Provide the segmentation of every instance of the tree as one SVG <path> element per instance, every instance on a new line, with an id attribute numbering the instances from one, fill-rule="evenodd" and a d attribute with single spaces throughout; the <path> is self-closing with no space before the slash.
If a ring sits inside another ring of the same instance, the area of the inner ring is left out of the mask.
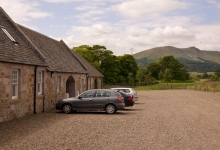
<path id="1" fill-rule="evenodd" d="M 73 49 L 86 59 L 92 65 L 104 75 L 105 77 L 103 81 L 107 84 L 114 84 L 118 82 L 118 77 L 120 72 L 119 67 L 120 66 L 119 63 L 120 63 L 117 56 L 113 55 L 113 53 L 111 50 L 107 50 L 105 46 L 95 45 L 94 45 L 91 47 L 87 45 L 82 45 L 78 47 L 74 47 Z"/>
<path id="2" fill-rule="evenodd" d="M 202 78 L 205 79 L 209 78 L 209 76 L 206 71 L 204 74 L 203 72 Z"/>
<path id="3" fill-rule="evenodd" d="M 146 68 L 146 74 L 150 73 L 151 72 L 152 77 L 156 78 L 154 79 L 159 79 L 159 73 L 163 68 L 160 63 L 152 62 L 153 63 L 149 63 Z"/>
<path id="4" fill-rule="evenodd" d="M 170 83 L 172 79 L 172 74 L 170 69 L 166 68 L 164 72 L 164 81 L 167 82 L 167 85 L 169 81 Z"/>
<path id="5" fill-rule="evenodd" d="M 132 85 L 132 87 L 135 82 L 135 78 L 134 78 L 132 73 L 129 73 L 127 78 L 128 78 L 129 85 Z"/>
<path id="6" fill-rule="evenodd" d="M 90 46 L 86 45 L 82 45 L 78 47 L 74 47 L 73 50 L 77 52 L 83 57 L 105 76 L 104 80 L 103 80 L 105 84 L 107 84 L 126 83 L 128 81 L 129 73 L 132 73 L 133 77 L 135 77 L 137 73 L 138 67 L 136 61 L 132 55 L 126 54 L 122 56 L 115 56 L 111 50 L 107 50 L 105 46 L 97 45 Z"/>
<path id="7" fill-rule="evenodd" d="M 215 73 L 219 78 L 220 76 L 220 69 L 217 69 L 215 72 Z"/>
<path id="8" fill-rule="evenodd" d="M 151 83 L 155 80 L 154 76 L 153 78 L 151 72 L 149 72 L 149 73 L 145 75 L 145 82 L 148 84 L 153 84 Z"/>
<path id="9" fill-rule="evenodd" d="M 163 70 L 165 74 L 165 70 L 168 69 L 170 70 L 170 73 L 172 77 L 171 79 L 174 80 L 188 80 L 189 78 L 189 74 L 187 70 L 185 69 L 184 65 L 179 62 L 179 61 L 172 56 L 171 55 L 169 56 L 165 56 L 161 59 L 160 60 L 159 62 L 163 68 Z"/>
<path id="10" fill-rule="evenodd" d="M 118 56 L 118 57 L 120 64 L 119 66 L 120 70 L 120 75 L 124 77 L 127 81 L 129 79 L 127 78 L 130 72 L 131 73 L 132 73 L 134 77 L 136 76 L 138 68 L 136 61 L 133 56 L 128 54 L 124 54 L 123 56 Z"/>
<path id="11" fill-rule="evenodd" d="M 161 82 L 161 85 L 164 78 L 164 73 L 161 69 L 158 76 L 158 78 Z"/>
<path id="12" fill-rule="evenodd" d="M 136 76 L 137 81 L 138 79 L 139 85 L 140 87 L 140 83 L 143 82 L 144 82 L 144 78 L 146 70 L 144 66 L 141 64 L 140 65 L 139 63 L 138 68 Z"/>
<path id="13" fill-rule="evenodd" d="M 210 80 L 213 81 L 219 81 L 219 78 L 217 74 L 215 74 L 211 76 Z"/>

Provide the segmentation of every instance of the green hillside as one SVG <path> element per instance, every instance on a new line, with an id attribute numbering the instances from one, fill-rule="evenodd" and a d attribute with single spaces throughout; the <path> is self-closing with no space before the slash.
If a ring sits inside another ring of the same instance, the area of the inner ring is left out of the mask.
<path id="1" fill-rule="evenodd" d="M 220 69 L 220 52 L 218 51 L 210 51 L 200 50 L 194 47 L 184 48 L 178 48 L 170 46 L 166 46 L 164 47 L 160 47 L 154 48 L 137 53 L 133 55 L 139 65 L 139 62 L 145 66 L 149 63 L 153 62 L 157 62 L 160 58 L 168 55 L 172 55 L 173 56 L 185 66 L 189 71 L 196 72 L 212 72 L 216 70 L 216 69 Z"/>

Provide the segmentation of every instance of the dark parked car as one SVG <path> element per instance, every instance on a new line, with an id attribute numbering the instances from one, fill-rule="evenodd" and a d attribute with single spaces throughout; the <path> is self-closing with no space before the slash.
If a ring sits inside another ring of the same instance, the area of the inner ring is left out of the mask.
<path id="1" fill-rule="evenodd" d="M 134 102 L 135 101 L 139 100 L 138 99 L 138 96 L 136 91 L 132 88 L 116 87 L 118 88 L 112 88 L 110 89 L 114 89 L 125 92 L 125 93 L 133 95 Z"/>
<path id="2" fill-rule="evenodd" d="M 135 102 L 132 94 L 129 94 L 122 91 L 119 91 L 120 94 L 124 97 L 125 107 L 129 107 L 133 106 Z"/>
<path id="3" fill-rule="evenodd" d="M 110 89 L 96 89 L 92 90 L 89 90 L 83 93 L 76 97 L 68 98 L 61 100 L 60 99 L 56 105 L 56 109 L 58 110 L 62 110 L 65 113 L 70 113 L 74 111 L 81 110 L 101 110 L 105 111 L 109 114 L 113 114 L 114 113 L 118 110 L 124 109 L 125 107 L 124 99 L 118 91 Z"/>

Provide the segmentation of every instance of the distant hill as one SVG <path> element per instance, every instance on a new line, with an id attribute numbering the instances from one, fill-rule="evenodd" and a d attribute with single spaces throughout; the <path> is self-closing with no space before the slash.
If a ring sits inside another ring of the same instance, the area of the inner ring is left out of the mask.
<path id="1" fill-rule="evenodd" d="M 158 62 L 160 58 L 161 58 L 168 55 L 172 55 L 190 71 L 195 72 L 212 72 L 216 70 L 216 69 L 220 69 L 220 52 L 218 51 L 211 51 L 199 50 L 199 49 L 195 47 L 183 48 L 178 48 L 170 46 L 166 46 L 164 47 L 160 47 L 154 48 L 137 53 L 133 55 L 139 65 L 139 62 L 145 66 L 149 63 L 154 62 Z"/>

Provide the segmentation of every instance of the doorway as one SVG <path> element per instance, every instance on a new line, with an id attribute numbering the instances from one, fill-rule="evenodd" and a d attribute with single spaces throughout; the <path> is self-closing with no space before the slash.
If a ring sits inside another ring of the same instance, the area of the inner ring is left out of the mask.
<path id="1" fill-rule="evenodd" d="M 75 97 L 76 96 L 75 93 L 75 81 L 73 77 L 71 76 L 69 76 L 66 82 L 66 93 L 70 94 L 69 95 L 69 97 Z"/>

